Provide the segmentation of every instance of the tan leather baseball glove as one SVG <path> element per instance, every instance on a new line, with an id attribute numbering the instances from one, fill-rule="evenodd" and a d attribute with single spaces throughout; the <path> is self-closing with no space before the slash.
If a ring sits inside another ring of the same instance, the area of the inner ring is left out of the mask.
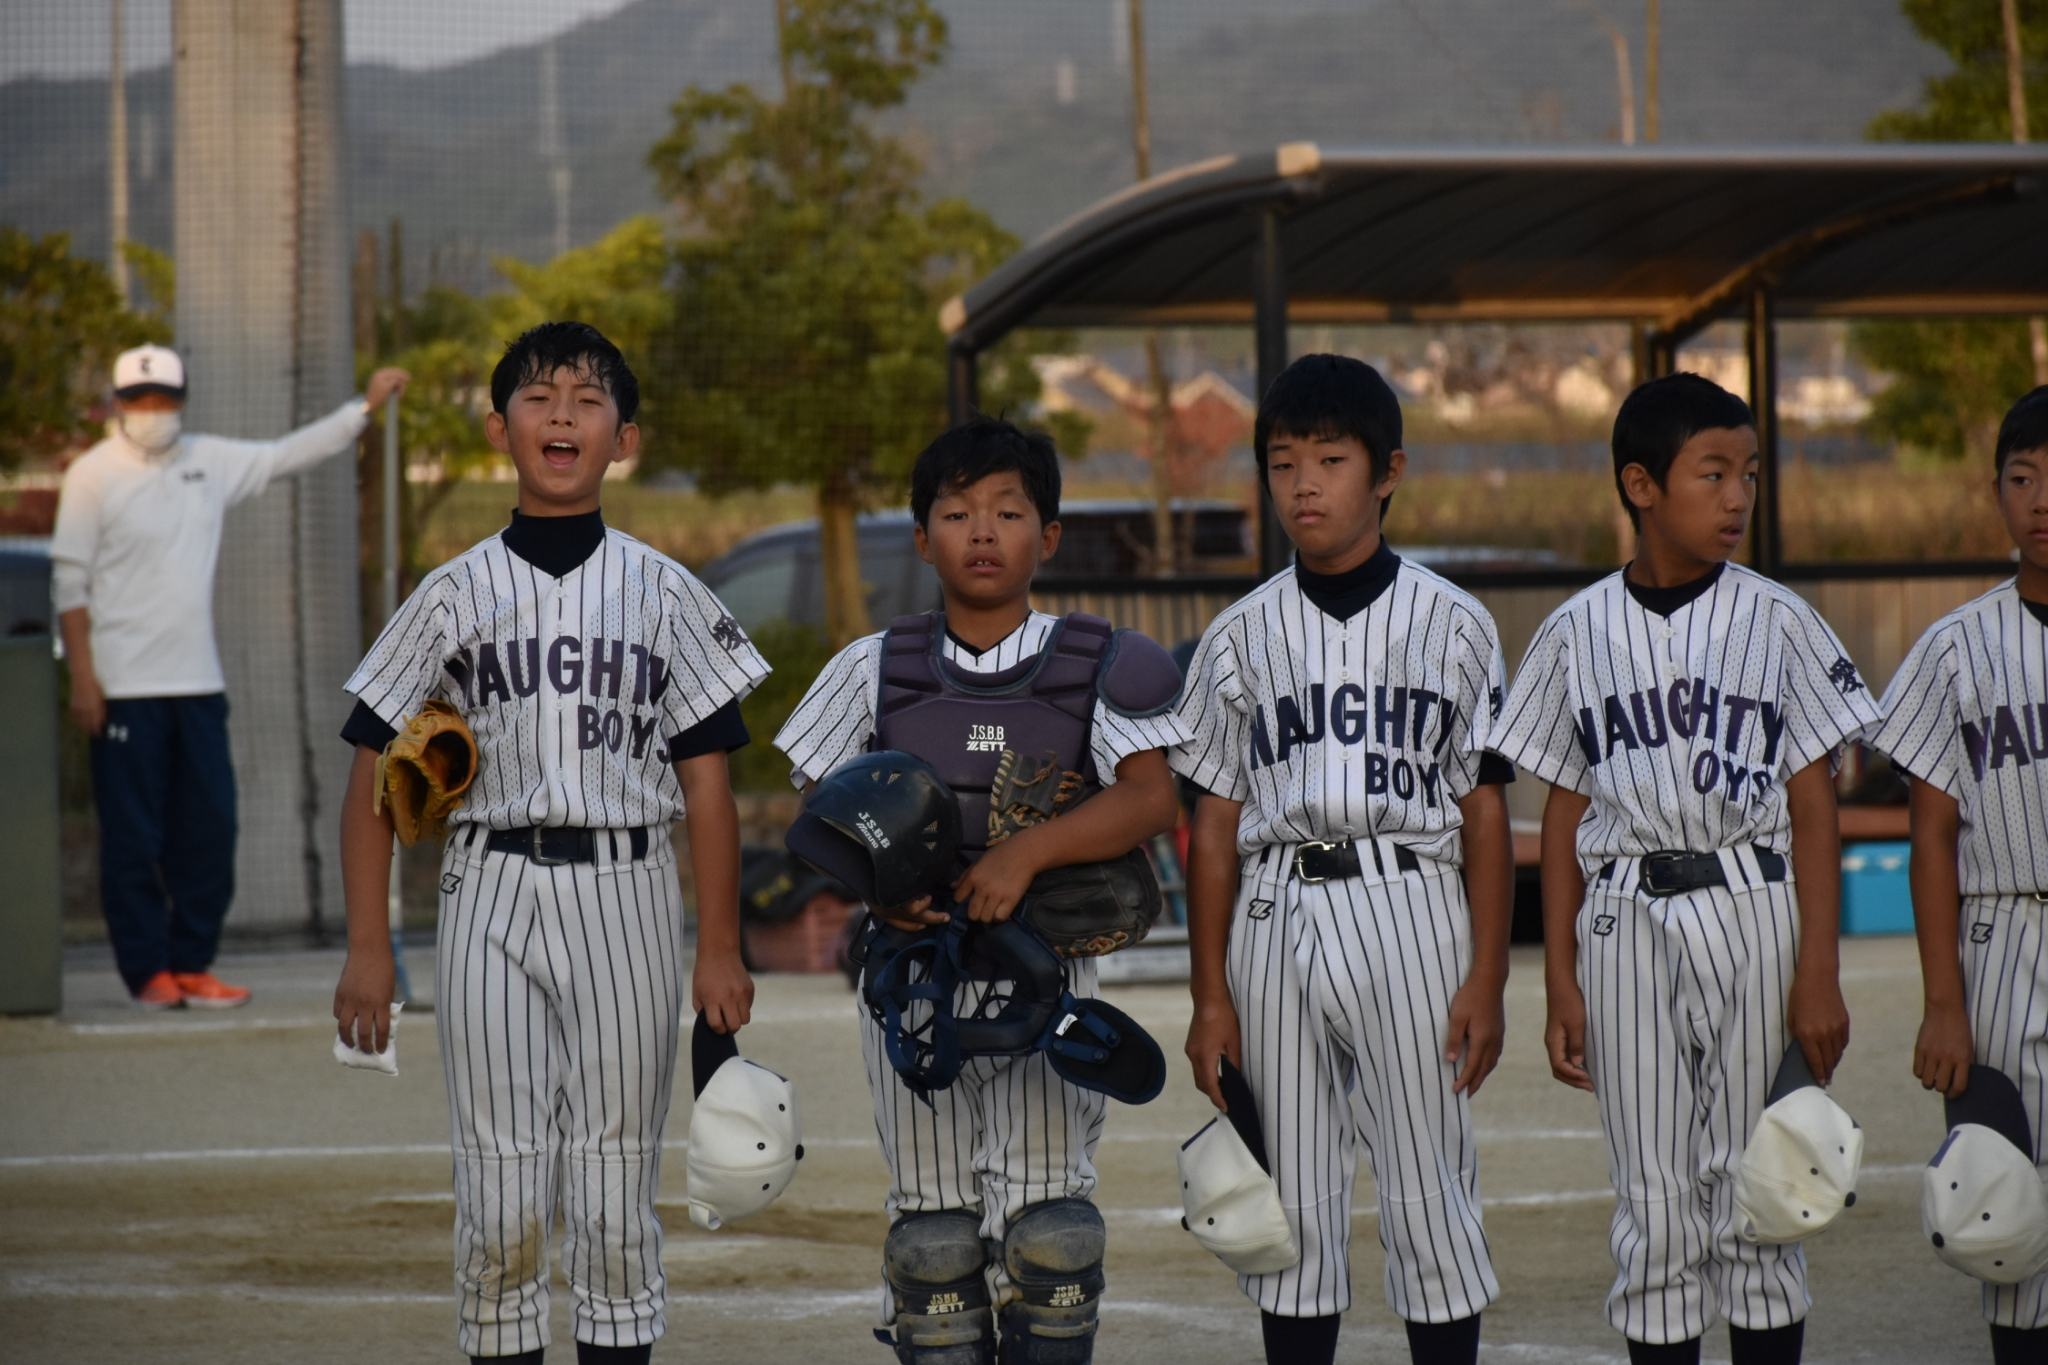
<path id="1" fill-rule="evenodd" d="M 479 759 L 474 737 L 460 713 L 445 701 L 428 700 L 377 758 L 372 807 L 380 812 L 388 806 L 399 842 L 410 847 L 422 838 L 439 839 L 445 832 L 449 815 L 463 804 L 463 796 L 475 778 Z"/>

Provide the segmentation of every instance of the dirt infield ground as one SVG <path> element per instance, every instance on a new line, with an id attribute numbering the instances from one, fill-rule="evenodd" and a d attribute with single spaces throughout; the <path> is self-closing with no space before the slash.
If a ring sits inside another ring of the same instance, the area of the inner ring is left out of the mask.
<path id="1" fill-rule="evenodd" d="M 230 958 L 222 973 L 258 989 L 253 1006 L 230 1015 L 141 1015 L 127 1008 L 101 954 L 71 958 L 62 1017 L 0 1021 L 0 1362 L 232 1364 L 455 1361 L 449 1239 L 452 1218 L 445 1102 L 429 1017 L 406 1017 L 398 1080 L 341 1071 L 327 1058 L 327 1007 L 340 955 L 309 952 Z M 663 1206 L 672 1301 L 657 1361 L 884 1365 L 890 1355 L 871 1339 L 883 1187 L 845 989 L 836 978 L 764 977 L 747 1049 L 793 1075 L 801 1095 L 808 1156 L 792 1189 L 768 1213 L 719 1235 L 696 1231 L 684 1215 L 680 1141 L 687 1132 L 687 1083 L 672 1117 Z M 1906 1074 L 1919 994 L 1909 939 L 1848 941 L 1843 964 L 1855 1035 L 1837 1094 L 1869 1131 L 1861 1200 L 1844 1223 L 1814 1242 L 1809 1362 L 1974 1362 L 1990 1358 L 1972 1284 L 1937 1263 L 1918 1240 L 1917 1172 L 1939 1136 L 1939 1109 Z M 1609 1194 L 1591 1099 L 1551 1082 L 1540 1055 L 1540 963 L 1532 948 L 1515 949 L 1508 1057 L 1478 1100 L 1487 1222 L 1506 1296 L 1487 1316 L 1485 1361 L 1620 1361 L 1626 1356 L 1601 1316 Z M 1176 1057 L 1188 1006 L 1181 986 L 1123 986 L 1111 994 L 1156 1033 L 1175 1065 L 1167 1095 L 1144 1109 L 1116 1108 L 1099 1159 L 1112 1242 L 1100 1361 L 1200 1365 L 1257 1358 L 1257 1318 L 1228 1275 L 1179 1229 L 1173 1150 L 1208 1113 Z M 1402 1334 L 1380 1296 L 1380 1255 L 1369 1204 L 1358 1216 L 1355 1295 L 1339 1359 L 1406 1360 Z M 554 1361 L 570 1360 L 565 1292 L 556 1297 Z M 415 982 L 432 980 L 425 948 L 406 957 Z M 1713 1332 L 1705 1355 L 1726 1360 L 1726 1335 Z"/>

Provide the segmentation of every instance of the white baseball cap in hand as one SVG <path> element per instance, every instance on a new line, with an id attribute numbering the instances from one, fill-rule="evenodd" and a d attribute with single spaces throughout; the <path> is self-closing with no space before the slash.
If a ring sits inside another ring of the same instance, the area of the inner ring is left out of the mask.
<path id="1" fill-rule="evenodd" d="M 152 392 L 183 398 L 186 386 L 185 368 L 177 353 L 163 346 L 148 344 L 121 352 L 115 359 L 112 380 L 115 397 L 129 400 Z"/>
<path id="2" fill-rule="evenodd" d="M 1923 1174 L 1922 1207 L 1923 1227 L 1940 1259 L 1968 1275 L 1993 1284 L 2015 1284 L 2048 1269 L 2048 1192 L 2033 1159 L 2030 1124 L 2015 1082 L 1995 1068 L 1973 1064 L 1964 1094 L 1945 1103 L 1949 1132 Z"/>
<path id="3" fill-rule="evenodd" d="M 1276 1186 L 1266 1168 L 1254 1100 L 1240 1073 L 1224 1059 L 1222 1081 L 1228 1111 L 1209 1122 L 1181 1147 L 1177 1158 L 1183 1193 L 1184 1225 L 1203 1247 L 1241 1275 L 1267 1274 L 1291 1268 L 1300 1262 L 1300 1245 L 1280 1203 Z"/>
<path id="4" fill-rule="evenodd" d="M 1821 1231 L 1856 1200 L 1855 1188 L 1865 1140 L 1859 1125 L 1818 1084 L 1800 1046 L 1794 1042 L 1784 1055 L 1765 1108 L 1744 1150 L 1734 1184 L 1737 1234 L 1748 1243 L 1791 1244 Z"/>
<path id="5" fill-rule="evenodd" d="M 690 1221 L 711 1231 L 766 1208 L 788 1186 L 803 1155 L 794 1090 L 788 1079 L 739 1055 L 734 1037 L 713 1031 L 700 1011 L 692 1038 L 693 1085 L 697 1096 L 692 1110 L 686 1168 Z"/>

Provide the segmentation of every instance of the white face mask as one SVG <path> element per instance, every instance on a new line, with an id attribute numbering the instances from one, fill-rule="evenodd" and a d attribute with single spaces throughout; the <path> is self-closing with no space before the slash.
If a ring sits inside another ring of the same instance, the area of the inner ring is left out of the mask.
<path id="1" fill-rule="evenodd" d="M 182 428 L 181 413 L 177 411 L 133 411 L 121 414 L 119 421 L 123 433 L 135 444 L 150 454 L 162 454 L 178 441 Z"/>

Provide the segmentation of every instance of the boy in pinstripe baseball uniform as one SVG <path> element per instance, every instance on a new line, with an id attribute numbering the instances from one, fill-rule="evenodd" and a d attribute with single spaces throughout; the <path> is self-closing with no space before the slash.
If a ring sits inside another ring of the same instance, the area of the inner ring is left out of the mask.
<path id="1" fill-rule="evenodd" d="M 1196 648 L 1180 710 L 1192 736 L 1172 757 L 1174 768 L 1202 789 L 1192 828 L 1189 897 L 1194 1016 L 1186 1047 L 1198 1086 L 1221 1110 L 1220 1058 L 1240 1067 L 1255 1099 L 1272 1174 L 1303 1254 L 1293 1269 L 1239 1278 L 1260 1309 L 1267 1361 L 1330 1362 L 1349 1297 L 1349 1236 L 1358 1149 L 1363 1146 L 1378 1186 L 1388 1301 L 1404 1322 L 1416 1362 L 1475 1361 L 1482 1309 L 1500 1293 L 1481 1221 L 1470 1101 L 1500 1056 L 1513 870 L 1503 784 L 1513 772 L 1475 742 L 1501 697 L 1504 668 L 1493 620 L 1474 599 L 1386 546 L 1381 517 L 1406 467 L 1396 395 L 1374 369 L 1352 358 L 1317 354 L 1298 359 L 1274 382 L 1258 411 L 1253 442 L 1268 492 L 1297 552 L 1296 563 L 1220 614 Z"/>
<path id="2" fill-rule="evenodd" d="M 1679 374 L 1641 384 L 1622 404 L 1611 438 L 1618 490 L 1641 539 L 1634 561 L 1568 600 L 1537 631 L 1487 745 L 1551 784 L 1541 832 L 1549 1052 L 1554 1076 L 1597 1097 L 1617 1196 L 1609 1244 L 1619 1269 L 1606 1309 L 1635 1362 L 1697 1362 L 1701 1337 L 1715 1314 L 1726 1320 L 1737 1365 L 1798 1361 L 1810 1302 L 1800 1245 L 1755 1244 L 1738 1236 L 1732 1180 L 1790 1039 L 1798 1042 L 1817 1079 L 1829 1081 L 1849 1038 L 1838 974 L 1839 845 L 1830 756 L 1877 718 L 1876 707 L 1831 629 L 1790 590 L 1728 561 L 1746 533 L 1759 459 L 1754 422 L 1746 403 L 1697 375 Z"/>
<path id="3" fill-rule="evenodd" d="M 430 574 L 388 624 L 346 687 L 359 702 L 343 733 L 358 748 L 343 808 L 343 866 L 350 944 L 334 1008 L 342 1040 L 385 1048 L 394 975 L 384 911 L 393 828 L 371 803 L 377 754 L 407 718 L 433 697 L 458 707 L 477 739 L 478 776 L 452 821 L 442 860 L 435 1013 L 449 1094 L 455 1156 L 459 1346 L 472 1357 L 539 1363 L 549 1336 L 549 1230 L 559 1193 L 579 1363 L 645 1362 L 665 1325 L 660 1226 L 655 1213 L 661 1143 L 686 1002 L 726 1033 L 747 1022 L 754 990 L 738 954 L 737 821 L 725 755 L 747 741 L 736 707 L 768 667 L 716 599 L 681 566 L 602 522 L 598 495 L 607 466 L 637 450 L 637 382 L 617 348 L 589 326 L 553 321 L 514 341 L 492 375 L 487 437 L 516 467 L 519 501 L 510 526 Z M 687 826 L 699 908 L 695 973 L 685 988 L 682 907 L 669 826 L 680 814 Z"/>
<path id="4" fill-rule="evenodd" d="M 2048 866 L 2048 387 L 2040 387 L 2016 402 L 2002 423 L 1996 444 L 1994 488 L 1998 509 L 2020 554 L 2017 576 L 1941 618 L 1916 644 L 1885 693 L 1883 722 L 1870 739 L 1911 777 L 1911 883 L 1926 998 L 1912 1068 L 1923 1085 L 1953 1099 L 1966 1090 L 1973 1061 L 2002 1071 L 2016 1083 L 2028 1116 L 2036 1164 L 2048 1175 L 2042 1135 L 2048 1124 Z M 2013 1284 L 1983 1286 L 1983 1305 L 1998 1365 L 2048 1360 L 2048 1273 Z"/>
<path id="5" fill-rule="evenodd" d="M 905 750 L 930 763 L 960 797 L 969 865 L 952 890 L 954 913 L 981 923 L 1009 918 L 1039 871 L 1120 856 L 1173 825 L 1179 812 L 1164 750 L 1186 735 L 1171 713 L 1180 675 L 1163 649 L 1144 637 L 1079 613 L 1059 619 L 1030 608 L 1031 579 L 1059 544 L 1059 466 L 1050 439 L 980 417 L 944 433 L 920 454 L 910 480 L 917 549 L 938 575 L 944 608 L 854 642 L 829 662 L 775 739 L 803 788 L 870 749 Z M 1106 1122 L 1105 1095 L 1070 1083 L 1049 1066 L 1045 1055 L 971 1057 L 953 1085 L 921 1099 L 888 1061 L 881 1025 L 859 1011 L 862 1045 L 889 1184 L 882 1336 L 906 1365 L 989 1365 L 999 1324 L 1003 1365 L 1082 1365 L 1092 1359 L 1106 1237 L 1091 1200 L 1097 1178 L 1091 1159 Z M 985 848 L 990 777 L 1004 749 L 1035 759 L 1048 752 L 1101 788 L 1073 811 Z M 1094 650 L 1092 694 L 1061 703 L 1034 688 L 1051 661 Z M 946 922 L 949 914 L 929 898 L 871 911 L 908 932 Z M 1067 963 L 1068 988 L 1078 997 L 1097 993 L 1093 958 Z M 963 983 L 955 1014 L 969 1015 L 991 983 Z M 1046 1296 L 1032 1290 L 1052 1280 L 1073 1292 Z"/>

